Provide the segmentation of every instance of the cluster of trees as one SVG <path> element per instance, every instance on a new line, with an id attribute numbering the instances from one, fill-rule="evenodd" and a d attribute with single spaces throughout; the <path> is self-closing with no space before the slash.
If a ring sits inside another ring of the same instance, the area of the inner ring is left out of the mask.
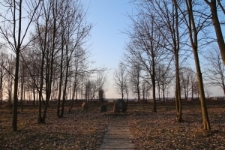
<path id="1" fill-rule="evenodd" d="M 106 79 L 104 75 L 104 70 L 90 69 L 89 62 L 89 52 L 84 49 L 85 43 L 90 34 L 92 25 L 86 21 L 86 12 L 80 0 L 71 0 L 57 1 L 53 0 L 37 1 L 29 1 L 15 0 L 13 1 L 5 0 L 0 3 L 3 8 L 0 16 L 2 23 L 0 29 L 0 33 L 2 37 L 1 45 L 0 82 L 0 97 L 2 102 L 4 98 L 8 98 L 9 103 L 13 104 L 13 130 L 17 132 L 17 111 L 18 99 L 22 105 L 22 99 L 33 99 L 33 104 L 37 100 L 39 105 L 38 122 L 45 123 L 50 99 L 57 100 L 57 117 L 63 117 L 65 100 L 70 98 L 72 102 L 79 97 L 88 101 L 101 95 L 101 102 L 104 97 L 104 84 Z M 94 73 L 99 72 L 96 80 L 91 79 L 91 75 L 96 74 Z M 28 37 L 28 32 L 31 35 Z"/>
<path id="2" fill-rule="evenodd" d="M 143 91 L 143 100 L 145 97 L 145 90 L 149 91 L 151 88 L 153 101 L 153 111 L 156 112 L 156 93 L 158 93 L 159 99 L 161 91 L 164 99 L 167 90 L 172 81 L 174 80 L 176 109 L 176 118 L 178 122 L 182 122 L 182 104 L 181 97 L 183 92 L 185 99 L 189 95 L 198 94 L 200 98 L 204 129 L 206 130 L 210 130 L 210 124 L 206 104 L 205 91 L 203 81 L 202 65 L 206 58 L 208 65 L 205 75 L 206 79 L 211 79 L 206 83 L 209 84 L 220 85 L 224 89 L 224 65 L 222 61 L 224 62 L 225 43 L 221 27 L 224 20 L 219 20 L 220 16 L 224 19 L 225 11 L 225 7 L 223 2 L 219 0 L 204 1 L 196 0 L 173 0 L 169 1 L 165 0 L 143 0 L 141 1 L 136 1 L 138 14 L 135 16 L 129 16 L 133 23 L 127 33 L 130 39 L 129 43 L 127 45 L 127 50 L 125 54 L 126 61 L 128 62 L 129 69 L 127 69 L 130 86 L 133 92 L 137 94 L 138 100 L 140 100 L 141 90 Z M 127 81 L 122 74 L 124 66 L 120 68 L 121 64 L 115 73 L 116 81 L 118 81 L 118 74 L 120 78 L 119 91 L 122 97 L 128 84 L 121 81 Z M 221 52 L 219 53 L 218 49 L 208 50 L 210 44 L 216 41 Z M 195 66 L 195 72 L 191 68 L 187 67 L 187 60 L 194 60 Z M 202 51 L 207 53 L 206 57 L 200 58 Z M 211 33 L 215 30 L 215 34 Z"/>
<path id="3" fill-rule="evenodd" d="M 10 103 L 13 102 L 13 130 L 17 131 L 17 114 L 18 96 L 21 103 L 25 96 L 32 95 L 34 102 L 38 100 L 39 107 L 38 122 L 44 123 L 46 118 L 48 105 L 51 99 L 56 99 L 58 103 L 57 112 L 57 117 L 63 117 L 65 100 L 69 98 L 73 100 L 79 96 L 84 98 L 88 101 L 96 97 L 100 98 L 101 103 L 104 96 L 104 90 L 105 76 L 101 72 L 95 80 L 91 80 L 91 74 L 97 70 L 90 70 L 88 61 L 89 55 L 88 51 L 84 49 L 84 44 L 90 33 L 92 26 L 85 19 L 86 13 L 80 0 L 66 0 L 62 1 L 48 0 L 28 1 L 30 0 L 4 0 L 0 2 L 1 9 L 0 16 L 1 25 L 0 28 L 1 39 L 0 44 L 1 53 L 0 70 L 0 97 L 2 102 L 5 93 L 6 93 Z M 220 85 L 225 92 L 224 75 L 224 67 L 221 59 L 225 64 L 225 44 L 221 26 L 220 14 L 224 17 L 225 11 L 223 2 L 219 0 L 204 1 L 196 0 L 144 0 L 140 1 L 132 1 L 138 5 L 138 16 L 132 17 L 133 25 L 127 33 L 130 39 L 125 56 L 128 66 L 121 63 L 115 73 L 115 79 L 118 89 L 118 93 L 122 94 L 122 99 L 129 94 L 129 89 L 136 93 L 139 101 L 143 97 L 144 100 L 150 95 L 149 91 L 152 90 L 153 104 L 153 111 L 156 112 L 156 96 L 165 98 L 171 82 L 175 80 L 175 96 L 177 117 L 177 121 L 182 121 L 182 109 L 181 98 L 182 92 L 187 98 L 191 91 L 192 95 L 198 93 L 200 97 L 204 129 L 210 131 L 210 126 L 205 99 L 205 93 L 203 81 L 203 77 L 200 63 L 203 59 L 199 59 L 201 50 L 216 40 L 220 51 L 220 55 L 216 49 L 210 54 L 206 55 L 210 67 L 207 71 L 206 77 L 210 80 L 209 84 Z M 185 60 L 189 59 L 191 53 L 193 55 L 195 66 L 195 71 L 185 66 Z M 215 39 L 212 31 L 213 27 L 215 32 Z"/>
<path id="4" fill-rule="evenodd" d="M 151 78 L 148 71 L 146 71 L 138 60 L 131 62 L 129 53 L 125 54 L 127 59 L 126 66 L 124 63 L 120 62 L 119 66 L 116 71 L 115 69 L 114 76 L 115 88 L 118 94 L 120 94 L 122 99 L 128 98 L 129 92 L 130 90 L 132 95 L 137 97 L 137 101 L 140 102 L 140 100 L 144 101 L 145 100 L 150 99 L 153 94 L 151 94 L 152 89 L 152 85 Z M 164 102 L 171 97 L 169 97 L 169 93 L 171 96 L 171 89 L 174 85 L 174 79 L 175 75 L 173 71 L 174 68 L 168 66 L 163 65 L 161 64 L 157 64 L 155 70 L 155 96 L 159 100 Z M 186 100 L 190 99 L 188 98 L 194 99 L 194 96 L 199 98 L 198 84 L 196 78 L 196 74 L 191 68 L 187 67 L 180 67 L 180 73 L 179 71 L 180 80 L 180 84 L 181 96 Z M 210 82 L 211 85 L 215 82 Z M 216 87 L 219 84 L 215 83 Z M 155 108 L 152 110 L 156 112 Z M 219 58 L 219 59 L 221 63 L 221 58 Z M 222 82 L 221 80 L 217 82 Z M 209 81 L 213 81 L 212 79 Z M 213 56 L 215 55 L 210 55 Z"/>

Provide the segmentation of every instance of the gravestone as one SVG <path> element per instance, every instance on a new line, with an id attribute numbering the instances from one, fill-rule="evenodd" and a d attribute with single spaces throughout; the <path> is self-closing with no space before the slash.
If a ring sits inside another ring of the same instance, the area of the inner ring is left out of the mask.
<path id="1" fill-rule="evenodd" d="M 89 106 L 90 105 L 86 102 L 83 102 L 82 105 L 82 109 L 84 110 L 88 110 Z"/>
<path id="2" fill-rule="evenodd" d="M 127 108 L 127 102 L 123 101 L 125 100 L 119 99 L 114 102 L 113 112 L 116 113 L 122 112 L 126 112 Z"/>
<path id="3" fill-rule="evenodd" d="M 102 105 L 100 108 L 100 112 L 103 113 L 103 112 L 107 112 L 107 106 L 106 105 Z"/>

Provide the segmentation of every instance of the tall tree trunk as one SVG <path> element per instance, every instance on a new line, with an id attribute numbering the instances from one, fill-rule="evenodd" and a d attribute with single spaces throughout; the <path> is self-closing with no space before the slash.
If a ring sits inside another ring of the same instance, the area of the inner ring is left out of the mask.
<path id="1" fill-rule="evenodd" d="M 64 113 L 64 106 L 66 98 L 67 92 L 66 94 L 67 87 L 68 77 L 69 67 L 70 59 L 68 55 L 68 50 L 69 52 L 68 44 L 66 47 L 66 67 L 65 80 L 63 94 L 62 108 L 61 113 L 61 117 L 63 117 Z"/>
<path id="2" fill-rule="evenodd" d="M 223 90 L 225 96 L 225 85 L 223 85 Z"/>
<path id="3" fill-rule="evenodd" d="M 138 91 L 138 103 L 140 103 L 140 91 L 139 84 L 137 89 Z"/>
<path id="4" fill-rule="evenodd" d="M 51 63 L 48 65 L 50 66 L 47 72 L 48 72 L 46 76 L 47 76 L 46 81 L 46 101 L 43 114 L 43 121 L 44 123 L 47 115 L 47 108 L 49 107 L 49 103 L 51 96 L 51 89 L 53 74 L 53 70 L 54 54 L 54 50 L 55 46 L 53 46 L 53 50 L 51 54 L 50 60 L 51 61 L 47 63 Z M 54 41 L 54 37 L 53 40 L 53 44 L 55 44 Z"/>
<path id="5" fill-rule="evenodd" d="M 69 112 L 71 112 L 73 107 L 74 99 L 76 93 L 76 99 L 77 101 L 77 96 L 76 92 L 77 94 L 76 86 L 77 88 L 76 76 L 76 72 L 75 75 L 75 79 L 72 93 L 72 98 L 71 103 L 69 108 Z"/>
<path id="6" fill-rule="evenodd" d="M 24 92 L 24 67 L 22 63 L 22 67 L 21 70 L 22 68 L 21 72 L 22 70 L 21 77 L 21 97 L 20 95 L 21 100 L 20 98 L 21 112 L 23 109 L 23 100 L 24 96 L 23 98 Z"/>
<path id="7" fill-rule="evenodd" d="M 163 102 L 165 102 L 165 88 L 162 89 L 163 95 Z"/>
<path id="8" fill-rule="evenodd" d="M 48 102 L 50 98 L 50 90 L 49 92 L 50 88 L 49 89 L 50 85 L 50 68 L 51 70 L 50 63 L 50 58 L 49 54 L 50 55 L 49 53 L 50 49 L 47 49 L 46 56 L 45 60 L 46 59 L 45 79 L 46 89 L 45 87 L 46 98 L 45 102 L 44 109 L 42 117 L 43 123 L 45 123 L 46 116 L 48 104 Z"/>
<path id="9" fill-rule="evenodd" d="M 198 53 L 198 31 L 195 23 L 194 16 L 193 12 L 192 5 L 191 1 L 186 0 L 186 4 L 188 11 L 188 23 L 189 23 L 188 27 L 189 31 L 189 35 L 190 41 L 194 55 L 195 64 L 196 68 L 198 82 L 200 98 L 201 106 L 202 116 L 203 122 L 203 126 L 204 130 L 210 131 L 211 129 L 209 120 L 208 115 L 208 113 L 206 105 L 206 101 L 205 96 L 203 83 L 201 69 L 200 70 L 200 65 Z"/>
<path id="10" fill-rule="evenodd" d="M 23 111 L 24 101 L 25 103 L 26 97 L 26 92 L 24 87 L 23 92 L 23 100 L 21 106 L 21 111 Z"/>
<path id="11" fill-rule="evenodd" d="M 182 122 L 182 110 L 181 95 L 180 83 L 179 72 L 179 59 L 178 52 L 179 51 L 175 50 L 176 54 L 175 55 L 176 74 L 176 87 L 175 91 L 176 95 L 175 93 L 176 110 L 176 119 L 178 122 Z"/>
<path id="12" fill-rule="evenodd" d="M 35 93 L 36 95 L 35 90 L 35 86 L 33 86 L 33 105 L 35 105 L 36 101 L 36 100 Z"/>
<path id="13" fill-rule="evenodd" d="M 224 78 L 225 80 L 223 73 L 221 74 L 222 84 L 222 88 L 225 96 L 225 85 Z"/>
<path id="14" fill-rule="evenodd" d="M 63 100 L 62 101 L 61 117 L 63 117 L 64 114 L 64 105 L 65 105 L 66 95 L 68 94 L 66 93 L 66 87 L 64 87 L 64 90 L 63 90 Z M 67 86 L 67 79 L 66 79 L 66 81 L 65 81 L 65 86 Z M 67 78 L 67 77 L 66 77 Z"/>
<path id="15" fill-rule="evenodd" d="M 159 79 L 157 82 L 158 90 L 158 94 L 159 102 L 161 99 L 160 93 L 161 95 L 161 93 Z"/>
<path id="16" fill-rule="evenodd" d="M 62 78 L 63 74 L 63 59 L 64 55 L 63 57 L 64 46 L 64 42 L 63 41 L 64 41 L 64 37 L 62 33 L 61 41 L 62 39 L 61 43 L 62 41 L 61 45 L 61 56 L 60 71 L 60 75 L 59 84 L 58 97 L 58 101 L 57 112 L 57 116 L 58 118 L 63 116 L 60 115 L 60 107 L 61 103 L 60 105 L 61 97 L 62 84 L 63 76 Z"/>
<path id="17" fill-rule="evenodd" d="M 144 103 L 145 97 L 145 89 L 142 89 L 142 93 L 143 101 Z"/>
<path id="18" fill-rule="evenodd" d="M 121 93 L 122 99 L 123 101 L 124 97 L 124 88 L 123 90 L 124 86 L 122 85 Z"/>
<path id="19" fill-rule="evenodd" d="M 16 47 L 15 52 L 16 50 L 16 65 L 14 79 L 14 96 L 13 113 L 13 120 L 12 124 L 13 128 L 13 131 L 17 131 L 17 110 L 18 98 L 17 93 L 18 95 L 18 86 L 19 66 L 19 60 L 21 44 L 21 39 L 22 15 L 22 0 L 20 0 L 18 6 L 19 4 L 18 12 L 19 10 L 19 20 L 18 18 L 19 24 L 17 37 L 16 39 L 16 32 L 17 34 L 16 27 L 16 5 L 17 5 L 15 0 L 14 0 L 13 4 L 14 8 L 13 13 L 13 19 L 14 25 L 13 32 L 14 38 L 14 44 Z M 17 42 L 16 41 L 17 38 Z"/>
<path id="20" fill-rule="evenodd" d="M 56 39 L 57 27 L 56 23 L 57 21 L 57 16 L 56 18 L 57 13 L 56 12 L 58 8 L 58 4 L 57 1 L 55 1 L 52 8 L 53 22 L 53 32 L 52 39 L 51 48 L 47 50 L 47 54 L 46 67 L 47 68 L 46 71 L 46 101 L 43 114 L 43 121 L 44 123 L 47 115 L 47 108 L 49 107 L 49 103 L 51 96 L 52 83 L 53 75 L 54 58 L 55 52 L 56 42 L 55 44 Z M 49 51 L 50 49 L 50 53 Z M 50 57 L 50 61 L 49 59 Z"/>
<path id="21" fill-rule="evenodd" d="M 207 0 L 204 1 L 210 6 L 212 17 L 211 17 L 213 24 L 216 34 L 217 38 L 217 41 L 220 51 L 223 62 L 225 65 L 225 46 L 224 37 L 222 32 L 220 23 L 218 18 L 217 9 L 217 3 L 216 5 L 217 0 L 211 0 L 211 2 L 210 2 Z"/>
<path id="22" fill-rule="evenodd" d="M 152 80 L 151 78 L 152 82 L 153 92 L 152 90 L 153 94 L 153 110 L 151 111 L 156 112 L 157 112 L 156 107 L 156 99 L 155 90 L 156 92 L 155 87 L 156 89 L 155 82 L 155 74 L 154 72 L 151 76 Z M 153 73 L 154 71 L 154 66 L 153 68 Z"/>
<path id="23" fill-rule="evenodd" d="M 42 58 L 41 65 L 40 78 L 40 82 L 39 97 L 39 108 L 38 119 L 38 123 L 45 123 L 43 122 L 42 113 L 42 96 L 43 98 L 42 93 L 43 87 L 44 73 L 44 66 L 45 52 L 42 52 Z"/>
<path id="24" fill-rule="evenodd" d="M 175 15 L 174 13 L 173 24 L 171 33 L 173 36 L 173 51 L 175 59 L 175 67 L 176 79 L 175 94 L 176 112 L 176 119 L 178 122 L 182 122 L 182 108 L 181 91 L 180 84 L 179 67 L 179 55 L 180 47 L 179 43 L 180 41 L 179 24 L 179 17 L 178 10 L 179 6 L 178 5 L 177 0 L 173 0 L 174 10 Z"/>
<path id="25" fill-rule="evenodd" d="M 155 58 L 154 45 L 154 43 L 152 39 L 150 42 L 151 47 L 150 45 L 151 49 L 149 50 L 151 51 L 151 55 L 150 53 L 152 60 L 152 67 L 151 65 L 152 71 L 151 77 L 153 90 L 152 93 L 153 91 L 153 112 L 157 112 L 156 107 L 156 83 L 155 78 L 156 80 L 155 73 L 155 66 L 156 68 L 155 60 L 156 62 Z M 152 33 L 150 34 L 152 34 L 151 37 L 154 37 L 154 29 L 155 31 L 154 26 L 154 17 L 150 18 L 152 19 L 152 23 L 151 28 Z"/>
<path id="26" fill-rule="evenodd" d="M 196 48 L 192 49 L 194 50 L 194 54 L 196 69 L 198 82 L 200 97 L 201 105 L 202 117 L 203 121 L 203 125 L 204 129 L 209 131 L 210 130 L 211 130 L 210 124 L 208 116 L 208 112 L 207 109 L 205 96 L 203 83 L 201 69 L 200 70 L 200 65 L 198 55 L 198 53 Z"/>
<path id="27" fill-rule="evenodd" d="M 0 78 L 0 104 L 4 103 L 3 102 L 3 74 L 2 65 L 1 67 L 1 71 L 0 75 L 1 73 Z"/>
<path id="28" fill-rule="evenodd" d="M 18 97 L 17 98 L 18 90 L 18 83 L 19 67 L 19 57 L 20 51 L 20 47 L 19 45 L 16 51 L 16 66 L 15 71 L 14 86 L 14 95 L 13 110 L 13 121 L 12 125 L 13 127 L 13 131 L 17 131 L 17 113 Z"/>

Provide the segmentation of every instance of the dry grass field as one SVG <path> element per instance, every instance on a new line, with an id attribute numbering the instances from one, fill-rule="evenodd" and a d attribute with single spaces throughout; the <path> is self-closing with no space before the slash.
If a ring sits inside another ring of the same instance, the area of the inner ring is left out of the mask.
<path id="1" fill-rule="evenodd" d="M 183 106 L 183 117 L 184 121 L 178 124 L 175 120 L 175 111 L 174 102 L 157 104 L 157 113 L 152 112 L 152 107 L 151 103 L 145 104 L 129 104 L 127 112 L 121 115 L 120 114 L 114 115 L 109 112 L 102 114 L 99 111 L 99 105 L 92 105 L 88 111 L 83 111 L 80 104 L 76 106 L 71 113 L 68 112 L 68 108 L 66 106 L 64 118 L 57 118 L 56 113 L 56 108 L 50 105 L 47 115 L 46 124 L 37 124 L 38 106 L 25 106 L 22 112 L 19 106 L 18 117 L 18 132 L 13 132 L 11 127 L 12 121 L 12 112 L 11 108 L 2 106 L 0 108 L 0 149 L 64 149 L 73 149 L 78 150 L 91 149 L 95 150 L 99 148 L 103 140 L 103 136 L 109 122 L 113 120 L 114 117 L 127 121 L 129 127 L 131 132 L 135 138 L 133 141 L 137 149 L 196 149 L 225 149 L 225 102 L 218 102 L 214 101 L 209 103 L 208 108 L 209 116 L 212 130 L 209 134 L 202 131 L 202 118 L 199 103 L 191 103 L 185 102 Z M 112 111 L 112 105 L 107 106 L 108 111 Z"/>
<path id="2" fill-rule="evenodd" d="M 221 103 L 219 104 L 213 103 L 210 105 L 208 105 L 208 109 L 211 126 L 212 131 L 209 133 L 203 132 L 202 118 L 199 104 L 194 104 L 186 103 L 183 107 L 183 122 L 178 124 L 175 120 L 175 107 L 171 105 L 169 106 L 164 105 L 158 107 L 158 112 L 156 113 L 151 112 L 150 110 L 146 108 L 143 110 L 134 110 L 133 114 L 128 120 L 131 131 L 135 138 L 134 144 L 135 142 L 137 149 L 169 149 L 167 150 L 176 149 L 186 149 L 190 150 L 197 149 L 195 150 L 203 149 L 207 149 L 211 150 L 214 149 L 221 150 L 225 149 L 225 105 Z"/>

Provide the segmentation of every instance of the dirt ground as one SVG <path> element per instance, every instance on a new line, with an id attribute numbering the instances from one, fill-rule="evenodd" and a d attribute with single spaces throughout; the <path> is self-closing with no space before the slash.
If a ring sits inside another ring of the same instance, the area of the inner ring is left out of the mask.
<path id="1" fill-rule="evenodd" d="M 68 149 L 85 150 L 83 149 L 94 150 L 99 149 L 102 143 L 104 134 L 109 122 L 113 120 L 116 117 L 123 120 L 126 120 L 131 132 L 134 136 L 135 139 L 131 142 L 135 143 L 136 149 L 183 149 L 225 149 L 225 102 L 218 103 L 214 102 L 208 105 L 208 109 L 211 126 L 211 132 L 207 133 L 202 130 L 202 118 L 199 103 L 187 103 L 183 104 L 183 122 L 178 124 L 175 120 L 176 117 L 174 103 L 163 103 L 157 104 L 157 113 L 151 111 L 152 107 L 152 103 L 144 104 L 129 104 L 127 112 L 124 114 L 120 114 L 114 115 L 109 112 L 102 114 L 99 111 L 99 105 L 92 105 L 88 111 L 83 111 L 78 104 L 69 114 L 67 106 L 65 109 L 65 114 L 63 118 L 57 118 L 56 113 L 56 108 L 52 106 L 49 107 L 45 124 L 37 124 L 38 110 L 38 106 L 24 106 L 23 110 L 18 109 L 18 132 L 12 132 L 12 108 L 0 106 L 0 149 Z M 106 110 L 111 111 L 112 109 L 112 105 L 108 105 Z"/>

